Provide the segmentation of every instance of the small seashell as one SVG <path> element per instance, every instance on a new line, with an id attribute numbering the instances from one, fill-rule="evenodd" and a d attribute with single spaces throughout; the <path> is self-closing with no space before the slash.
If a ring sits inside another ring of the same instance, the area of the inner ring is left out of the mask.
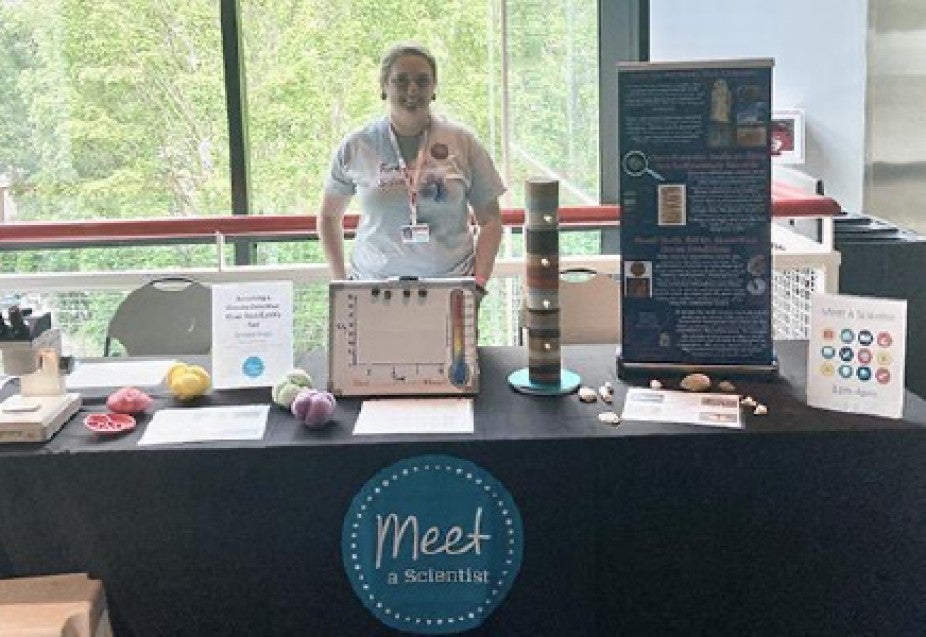
<path id="1" fill-rule="evenodd" d="M 592 388 L 585 386 L 581 386 L 578 391 L 578 397 L 580 401 L 585 402 L 591 403 L 597 401 L 597 393 Z"/>
<path id="2" fill-rule="evenodd" d="M 605 386 L 601 386 L 598 391 L 599 395 L 604 402 L 609 404 L 613 402 L 613 396 L 611 391 Z"/>
<path id="3" fill-rule="evenodd" d="M 686 391 L 695 392 L 703 392 L 708 390 L 711 386 L 711 380 L 707 375 L 700 373 L 694 373 L 686 376 L 681 380 L 679 386 Z"/>
<path id="4" fill-rule="evenodd" d="M 735 385 L 729 381 L 725 380 L 721 381 L 717 384 L 717 389 L 722 392 L 728 393 L 732 393 L 736 391 Z"/>
<path id="5" fill-rule="evenodd" d="M 741 400 L 741 404 L 743 407 L 752 408 L 758 405 L 757 401 L 751 396 L 747 396 Z"/>
<path id="6" fill-rule="evenodd" d="M 652 379 L 649 383 L 649 387 L 652 389 L 656 390 L 661 389 L 663 388 L 663 384 L 657 379 Z"/>
<path id="7" fill-rule="evenodd" d="M 753 413 L 756 415 L 764 415 L 768 413 L 768 410 L 766 406 L 762 404 L 758 404 L 755 408 Z"/>
<path id="8" fill-rule="evenodd" d="M 617 425 L 620 423 L 620 416 L 612 411 L 609 411 L 598 414 L 598 420 L 606 424 Z"/>

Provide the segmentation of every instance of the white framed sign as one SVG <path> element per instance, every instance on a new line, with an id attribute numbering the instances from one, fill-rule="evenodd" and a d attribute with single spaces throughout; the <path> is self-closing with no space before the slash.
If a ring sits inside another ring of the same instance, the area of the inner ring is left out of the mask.
<path id="1" fill-rule="evenodd" d="M 291 281 L 218 284 L 212 286 L 213 311 L 212 326 L 212 362 L 213 384 L 216 389 L 270 386 L 293 368 L 293 286 Z"/>
<path id="2" fill-rule="evenodd" d="M 812 294 L 811 299 L 810 338 L 808 344 L 807 371 L 807 402 L 809 406 L 839 411 L 868 414 L 898 419 L 903 416 L 907 301 L 832 294 Z"/>
<path id="3" fill-rule="evenodd" d="M 805 160 L 805 122 L 803 110 L 798 109 L 774 110 L 771 121 L 771 153 L 774 162 L 786 164 L 803 164 Z"/>

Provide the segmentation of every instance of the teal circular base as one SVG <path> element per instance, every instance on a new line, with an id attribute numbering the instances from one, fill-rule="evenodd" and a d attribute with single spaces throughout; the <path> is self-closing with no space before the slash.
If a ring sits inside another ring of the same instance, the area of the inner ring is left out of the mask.
<path id="1" fill-rule="evenodd" d="M 519 392 L 527 394 L 552 396 L 569 394 L 577 390 L 581 382 L 579 375 L 567 369 L 561 369 L 560 384 L 539 384 L 530 382 L 528 368 L 523 368 L 511 373 L 508 377 L 508 381 L 512 388 Z"/>

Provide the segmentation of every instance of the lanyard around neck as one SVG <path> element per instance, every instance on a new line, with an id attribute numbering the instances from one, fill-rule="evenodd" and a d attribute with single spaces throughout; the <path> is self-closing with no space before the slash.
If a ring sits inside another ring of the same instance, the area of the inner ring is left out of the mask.
<path id="1" fill-rule="evenodd" d="M 389 129 L 389 138 L 397 157 L 399 166 L 403 174 L 408 193 L 410 212 L 410 220 L 412 225 L 417 225 L 418 207 L 418 199 L 421 171 L 426 159 L 428 132 L 428 128 L 424 129 L 413 171 L 408 168 L 399 146 L 395 131 L 390 122 Z"/>

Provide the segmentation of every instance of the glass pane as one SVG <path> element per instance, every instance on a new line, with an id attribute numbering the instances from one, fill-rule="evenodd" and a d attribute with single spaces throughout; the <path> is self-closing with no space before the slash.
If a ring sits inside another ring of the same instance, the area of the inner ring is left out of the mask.
<path id="1" fill-rule="evenodd" d="M 593 204 L 598 202 L 599 182 L 598 155 L 598 38 L 597 3 L 589 0 L 520 0 L 507 3 L 509 26 L 509 80 L 512 172 L 510 185 L 517 205 L 522 205 L 524 180 L 533 176 L 554 177 L 560 179 L 560 202 L 564 205 Z"/>
<path id="2" fill-rule="evenodd" d="M 215 0 L 166 0 L 158 2 L 127 2 L 108 0 L 64 0 L 52 3 L 0 0 L 0 198 L 5 220 L 61 220 L 185 216 L 227 214 L 230 209 L 227 141 L 219 5 Z"/>
<path id="3" fill-rule="evenodd" d="M 438 67 L 437 99 L 432 110 L 471 127 L 486 146 L 497 153 L 499 146 L 498 46 L 490 0 L 432 0 L 411 3 L 392 0 L 377 3 L 318 0 L 284 3 L 267 0 L 241 0 L 242 24 L 247 82 L 252 208 L 255 214 L 314 214 L 321 200 L 323 179 L 333 151 L 346 133 L 385 113 L 378 80 L 379 58 L 391 43 L 412 39 L 423 44 L 436 56 Z"/>
<path id="4" fill-rule="evenodd" d="M 706 12 L 701 4 L 683 0 L 653 0 L 650 4 L 650 31 L 651 59 L 658 61 L 749 58 L 773 58 L 773 111 L 802 111 L 805 125 L 803 158 L 785 166 L 822 180 L 827 194 L 840 203 L 845 210 L 857 211 L 861 208 L 865 150 L 865 92 L 867 60 L 868 12 L 868 2 L 780 0 L 772 12 L 763 0 L 716 0 Z"/>

